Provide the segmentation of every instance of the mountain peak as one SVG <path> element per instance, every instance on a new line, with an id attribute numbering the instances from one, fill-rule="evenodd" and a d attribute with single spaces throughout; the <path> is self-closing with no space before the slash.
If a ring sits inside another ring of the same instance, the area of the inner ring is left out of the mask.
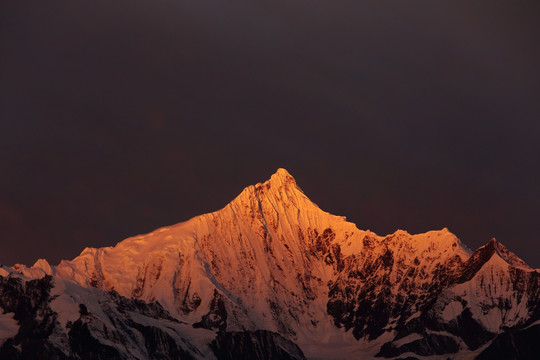
<path id="1" fill-rule="evenodd" d="M 278 168 L 274 174 L 273 173 L 272 177 L 276 176 L 283 177 L 288 177 L 292 178 L 292 176 L 286 169 L 282 168 Z"/>
<path id="2" fill-rule="evenodd" d="M 269 180 L 264 183 L 264 184 L 268 184 L 271 188 L 273 186 L 277 187 L 285 185 L 293 185 L 298 188 L 296 181 L 294 178 L 286 169 L 282 168 L 278 168 L 276 172 L 271 176 Z"/>
<path id="3" fill-rule="evenodd" d="M 475 252 L 471 257 L 472 259 L 477 258 L 482 258 L 488 261 L 493 255 L 497 255 L 510 265 L 514 267 L 518 267 L 522 268 L 531 269 L 528 265 L 516 255 L 508 250 L 504 245 L 495 238 L 492 238 L 487 244 L 479 248 Z"/>
<path id="4" fill-rule="evenodd" d="M 253 196 L 258 201 L 264 198 L 271 198 L 277 201 L 289 202 L 292 199 L 300 199 L 309 200 L 297 184 L 293 176 L 286 170 L 280 167 L 268 180 L 246 187 L 244 190 L 234 201 L 245 201 Z"/>
<path id="5" fill-rule="evenodd" d="M 467 270 L 462 277 L 461 282 L 470 280 L 481 268 L 493 258 L 500 258 L 500 260 L 515 268 L 520 268 L 526 270 L 532 270 L 525 262 L 516 255 L 508 250 L 505 246 L 494 238 L 492 238 L 487 244 L 477 249 L 467 261 L 466 266 Z"/>
<path id="6" fill-rule="evenodd" d="M 495 252 L 505 261 L 510 265 L 514 267 L 523 268 L 529 270 L 531 269 L 523 260 L 513 253 L 506 248 L 503 244 L 499 242 L 493 237 L 488 245 L 493 246 Z"/>

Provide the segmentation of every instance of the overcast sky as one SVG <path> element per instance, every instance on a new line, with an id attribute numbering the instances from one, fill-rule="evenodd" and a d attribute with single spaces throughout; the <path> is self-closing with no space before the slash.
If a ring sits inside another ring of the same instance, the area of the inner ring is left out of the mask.
<path id="1" fill-rule="evenodd" d="M 122 239 L 223 207 L 247 186 L 267 179 L 279 167 L 287 168 L 310 199 L 325 210 L 355 222 L 359 228 L 387 234 L 400 228 L 415 233 L 447 227 L 473 250 L 495 237 L 533 267 L 540 267 L 540 45 L 540 6 L 539 2 L 341 1 L 64 1 L 0 1 L 0 262 L 9 265 L 19 262 L 30 264 L 42 256 L 54 264 L 75 257 L 86 247 L 112 246 Z"/>

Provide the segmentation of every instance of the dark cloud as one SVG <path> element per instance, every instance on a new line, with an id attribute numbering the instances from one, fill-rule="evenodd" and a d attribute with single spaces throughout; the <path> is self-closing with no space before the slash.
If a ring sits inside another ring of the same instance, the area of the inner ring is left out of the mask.
<path id="1" fill-rule="evenodd" d="M 498 1 L 453 4 L 405 2 L 249 1 L 46 2 L 2 2 L 0 14 L 0 216 L 0 262 L 10 264 L 45 257 L 54 262 L 75 256 L 86 246 L 109 246 L 128 236 L 144 232 L 222 207 L 247 185 L 266 179 L 277 167 L 287 167 L 310 198 L 327 211 L 346 216 L 357 225 L 384 234 L 402 228 L 416 233 L 447 226 L 473 248 L 481 245 L 494 236 L 534 266 L 540 266 L 540 247 L 536 231 L 540 210 L 540 144 L 540 87 L 539 6 L 536 2 L 513 4 Z"/>

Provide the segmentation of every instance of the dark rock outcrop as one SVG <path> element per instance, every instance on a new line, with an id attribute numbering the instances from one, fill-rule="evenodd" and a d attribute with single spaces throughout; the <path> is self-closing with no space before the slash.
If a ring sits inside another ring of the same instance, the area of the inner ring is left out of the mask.
<path id="1" fill-rule="evenodd" d="M 535 325 L 522 330 L 511 329 L 497 336 L 489 346 L 476 357 L 477 360 L 535 360 L 540 358 L 540 325 Z"/>
<path id="2" fill-rule="evenodd" d="M 264 330 L 258 330 L 256 331 L 230 332 L 220 332 L 212 343 L 211 347 L 218 360 L 246 360 L 250 359 L 267 360 L 306 360 L 301 350 L 296 344 L 277 333 Z"/>

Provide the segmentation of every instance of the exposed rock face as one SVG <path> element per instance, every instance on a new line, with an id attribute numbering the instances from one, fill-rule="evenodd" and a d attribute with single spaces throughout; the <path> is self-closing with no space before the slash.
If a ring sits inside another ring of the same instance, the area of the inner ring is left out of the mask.
<path id="1" fill-rule="evenodd" d="M 193 324 L 193 328 L 203 328 L 211 330 L 215 329 L 224 331 L 227 326 L 226 322 L 227 318 L 227 313 L 226 308 L 224 302 L 220 293 L 214 290 L 214 297 L 210 305 L 210 308 L 208 313 L 202 317 L 201 321 Z"/>
<path id="2" fill-rule="evenodd" d="M 328 358 L 439 356 L 442 360 L 457 354 L 475 357 L 489 344 L 508 349 L 518 340 L 506 341 L 505 335 L 517 340 L 529 333 L 525 328 L 540 319 L 540 275 L 495 240 L 472 253 L 447 229 L 412 235 L 400 230 L 386 237 L 360 230 L 343 218 L 322 211 L 304 195 L 290 174 L 281 168 L 269 181 L 249 187 L 223 209 L 176 225 L 124 240 L 114 247 L 84 250 L 79 257 L 52 267 L 42 259 L 30 268 L 21 265 L 0 268 L 2 298 L 0 304 L 7 320 L 16 335 L 6 337 L 0 351 L 11 356 L 31 351 L 50 354 L 51 358 L 239 358 L 243 352 L 249 358 Z"/>
<path id="3" fill-rule="evenodd" d="M 305 358 L 299 347 L 291 341 L 276 333 L 263 330 L 256 331 L 230 332 L 220 332 L 212 343 L 211 346 L 218 360 L 253 359 L 282 360 L 301 360 Z"/>
<path id="4" fill-rule="evenodd" d="M 368 337 L 371 341 L 377 338 L 390 328 L 401 329 L 408 318 L 430 307 L 442 290 L 450 285 L 459 272 L 468 254 L 453 235 L 444 230 L 420 235 L 412 236 L 402 231 L 382 239 L 376 239 L 367 234 L 362 240 L 364 246 L 362 254 L 353 254 L 342 259 L 344 265 L 335 280 L 330 283 L 328 313 L 334 316 L 336 325 L 351 329 L 356 338 Z"/>
<path id="5" fill-rule="evenodd" d="M 436 296 L 422 308 L 418 316 L 407 322 L 398 323 L 395 341 L 412 334 L 420 334 L 426 339 L 427 334 L 451 334 L 456 341 L 465 345 L 460 347 L 459 351 L 466 349 L 475 350 L 492 340 L 499 333 L 505 332 L 507 328 L 520 329 L 538 318 L 539 296 L 538 287 L 539 283 L 538 272 L 531 269 L 501 244 L 492 239 L 490 243 L 474 252 L 466 262 L 456 267 L 454 271 L 449 273 L 448 282 L 435 290 Z M 383 356 L 388 352 L 381 351 L 378 355 Z M 421 355 L 417 350 L 412 352 Z M 387 345 L 386 349 L 394 349 Z M 452 345 L 446 347 L 452 350 Z M 434 350 L 431 354 L 437 354 Z"/>
<path id="6" fill-rule="evenodd" d="M 493 341 L 477 358 L 479 360 L 500 360 L 505 359 L 509 360 L 528 359 L 538 359 L 538 354 L 540 354 L 540 325 L 535 325 L 522 330 L 510 329 L 498 335 Z"/>
<path id="7" fill-rule="evenodd" d="M 428 334 L 423 337 L 400 346 L 399 348 L 391 342 L 386 343 L 382 346 L 380 352 L 375 356 L 390 357 L 394 357 L 406 353 L 414 353 L 418 355 L 425 356 L 440 355 L 457 353 L 459 350 L 459 344 L 451 337 L 442 335 Z"/>

